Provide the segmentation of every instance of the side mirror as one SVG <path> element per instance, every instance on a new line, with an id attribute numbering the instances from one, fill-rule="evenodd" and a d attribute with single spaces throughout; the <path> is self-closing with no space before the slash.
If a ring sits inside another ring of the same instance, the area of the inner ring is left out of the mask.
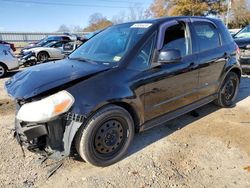
<path id="1" fill-rule="evenodd" d="M 175 49 L 168 49 L 166 50 L 161 50 L 159 54 L 158 61 L 158 63 L 164 64 L 165 63 L 175 63 L 180 61 L 181 59 L 181 52 L 179 50 Z"/>

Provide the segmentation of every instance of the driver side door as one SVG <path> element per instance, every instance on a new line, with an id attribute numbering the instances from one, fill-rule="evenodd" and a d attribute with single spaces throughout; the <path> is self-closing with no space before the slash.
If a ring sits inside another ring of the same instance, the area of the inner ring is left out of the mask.
<path id="1" fill-rule="evenodd" d="M 180 22 L 174 21 L 171 23 L 165 23 L 160 27 L 158 36 L 156 54 L 160 54 L 159 53 L 161 49 L 175 49 L 180 50 L 182 57 L 180 61 L 173 63 L 160 64 L 156 66 L 153 65 L 158 62 L 152 62 L 151 68 L 146 71 L 144 78 L 145 87 L 144 100 L 144 118 L 145 122 L 152 119 L 163 115 L 167 113 L 178 109 L 184 106 L 194 102 L 198 100 L 197 91 L 198 82 L 197 55 L 193 52 L 190 35 L 189 26 L 187 22 L 182 21 Z"/>
<path id="2" fill-rule="evenodd" d="M 51 47 L 50 54 L 51 58 L 56 59 L 62 59 L 64 58 L 64 54 L 62 52 L 63 50 L 62 49 L 64 42 L 60 41 L 60 42 L 55 43 L 53 47 L 52 49 Z"/>

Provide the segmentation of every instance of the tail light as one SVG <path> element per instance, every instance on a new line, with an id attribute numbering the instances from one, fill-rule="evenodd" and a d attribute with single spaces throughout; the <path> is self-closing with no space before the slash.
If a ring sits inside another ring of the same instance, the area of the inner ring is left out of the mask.
<path id="1" fill-rule="evenodd" d="M 238 45 L 236 43 L 236 51 L 239 56 L 240 54 L 240 49 Z"/>

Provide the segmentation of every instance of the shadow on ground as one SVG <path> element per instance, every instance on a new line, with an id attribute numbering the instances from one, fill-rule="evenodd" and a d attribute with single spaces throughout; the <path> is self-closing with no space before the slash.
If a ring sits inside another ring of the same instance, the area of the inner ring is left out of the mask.
<path id="1" fill-rule="evenodd" d="M 130 148 L 126 157 L 128 157 L 133 154 L 137 152 L 151 144 L 173 133 L 178 130 L 179 130 L 193 122 L 198 120 L 216 111 L 221 108 L 211 103 L 207 105 L 206 105 L 195 110 L 195 113 L 189 113 L 181 116 L 175 119 L 170 121 L 163 125 L 159 126 L 147 131 L 135 135 L 135 137 L 131 147 Z M 240 85 L 239 93 L 238 95 L 237 102 L 239 102 L 250 96 L 250 77 L 245 76 L 247 77 L 242 77 Z M 197 117 L 195 116 L 198 115 Z"/>
<path id="2" fill-rule="evenodd" d="M 220 109 L 221 108 L 212 103 L 211 103 L 199 108 L 194 111 L 174 119 L 160 126 L 155 127 L 151 129 L 135 135 L 134 139 L 130 148 L 129 149 L 127 154 L 125 158 L 126 158 L 138 152 L 149 145 L 165 137 L 170 135 L 176 131 L 181 129 L 193 122 L 198 120 Z M 249 96 L 250 96 L 250 76 L 244 76 L 241 80 L 239 92 L 237 99 L 237 103 L 243 100 Z M 77 153 L 75 149 L 73 152 L 72 150 L 72 156 L 74 160 L 83 161 Z"/>

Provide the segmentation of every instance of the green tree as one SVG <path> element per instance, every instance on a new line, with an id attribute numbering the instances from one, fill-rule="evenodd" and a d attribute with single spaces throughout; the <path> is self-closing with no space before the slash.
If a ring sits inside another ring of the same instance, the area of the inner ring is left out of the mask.
<path id="1" fill-rule="evenodd" d="M 154 1 L 150 6 L 148 12 L 150 13 L 148 14 L 156 18 L 159 17 L 167 16 L 168 14 L 168 13 L 170 2 L 165 0 L 154 0 Z"/>
<path id="2" fill-rule="evenodd" d="M 179 15 L 186 16 L 195 16 L 216 15 L 221 14 L 226 11 L 226 4 L 227 0 L 154 0 L 153 4 L 150 6 L 150 10 L 151 14 L 155 17 L 168 16 L 181 16 Z"/>
<path id="3" fill-rule="evenodd" d="M 231 28 L 240 28 L 245 26 L 249 24 L 250 24 L 250 2 L 246 0 L 234 0 L 232 3 L 232 9 L 231 11 L 232 13 L 230 17 L 229 26 Z"/>

